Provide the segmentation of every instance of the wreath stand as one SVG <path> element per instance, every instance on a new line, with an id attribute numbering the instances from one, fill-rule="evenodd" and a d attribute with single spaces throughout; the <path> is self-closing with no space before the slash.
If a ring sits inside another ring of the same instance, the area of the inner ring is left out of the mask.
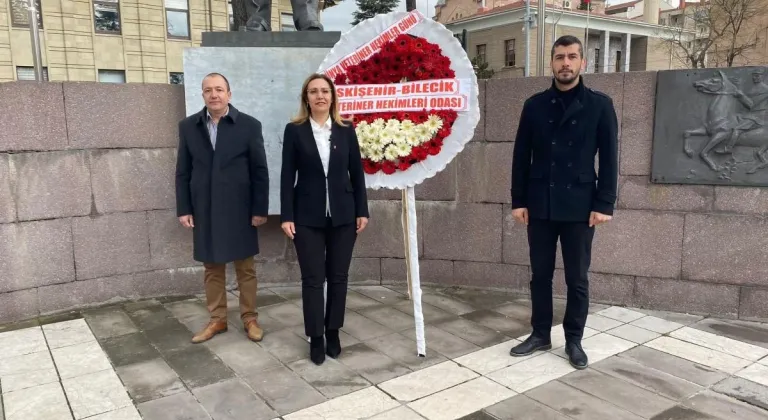
<path id="1" fill-rule="evenodd" d="M 426 357 L 426 343 L 424 331 L 424 320 L 421 301 L 422 293 L 420 285 L 418 245 L 416 207 L 415 192 L 413 187 L 408 187 L 402 190 L 402 221 L 404 237 L 406 270 L 407 276 L 408 297 L 413 301 L 414 319 L 416 331 L 417 353 L 419 357 Z"/>

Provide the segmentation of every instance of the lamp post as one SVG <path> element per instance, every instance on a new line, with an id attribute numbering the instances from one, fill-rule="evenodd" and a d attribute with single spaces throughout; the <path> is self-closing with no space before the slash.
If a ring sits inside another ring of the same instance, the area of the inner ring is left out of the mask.
<path id="1" fill-rule="evenodd" d="M 41 49 L 40 42 L 37 10 L 36 9 L 35 0 L 28 0 L 28 11 L 30 32 L 34 65 L 35 79 L 39 82 L 44 80 L 43 74 Z"/>

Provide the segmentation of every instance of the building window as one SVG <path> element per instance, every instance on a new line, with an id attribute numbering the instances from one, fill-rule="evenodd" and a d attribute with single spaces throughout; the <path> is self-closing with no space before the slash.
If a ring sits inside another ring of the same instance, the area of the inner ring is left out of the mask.
<path id="1" fill-rule="evenodd" d="M 17 66 L 16 69 L 17 76 L 17 80 L 22 81 L 36 81 L 34 67 L 28 66 Z M 49 81 L 47 67 L 43 67 L 43 81 Z"/>
<path id="2" fill-rule="evenodd" d="M 99 70 L 98 73 L 99 82 L 108 83 L 125 83 L 125 70 Z"/>
<path id="3" fill-rule="evenodd" d="M 599 73 L 600 52 L 600 51 L 599 47 L 595 49 L 594 64 L 594 71 L 595 73 Z"/>
<path id="4" fill-rule="evenodd" d="M 93 0 L 94 16 L 94 28 L 96 33 L 104 33 L 119 34 L 121 33 L 119 0 Z"/>
<path id="5" fill-rule="evenodd" d="M 233 9 L 231 0 L 228 0 L 228 6 L 227 4 L 228 13 L 229 25 L 230 31 L 237 31 L 237 28 L 235 28 L 234 17 Z"/>
<path id="6" fill-rule="evenodd" d="M 11 12 L 11 18 L 12 26 L 19 27 L 29 27 L 29 21 L 28 0 L 10 0 Z M 43 30 L 43 23 L 41 9 L 41 0 L 35 0 L 35 2 L 38 20 L 38 28 Z"/>
<path id="7" fill-rule="evenodd" d="M 487 58 L 486 55 L 486 44 L 481 44 L 476 46 L 476 52 L 477 62 L 480 63 L 485 63 Z"/>
<path id="8" fill-rule="evenodd" d="M 616 72 L 621 72 L 622 58 L 622 52 L 620 51 L 616 51 L 615 71 Z"/>
<path id="9" fill-rule="evenodd" d="M 172 72 L 170 73 L 169 74 L 169 83 L 172 84 L 176 84 L 183 85 L 184 83 L 184 73 L 178 72 Z"/>
<path id="10" fill-rule="evenodd" d="M 168 38 L 185 39 L 190 39 L 189 16 L 188 0 L 165 0 L 167 31 Z"/>
<path id="11" fill-rule="evenodd" d="M 509 40 L 504 40 L 505 52 L 505 66 L 511 67 L 515 67 L 515 39 Z"/>
<path id="12" fill-rule="evenodd" d="M 281 31 L 296 31 L 294 22 L 292 14 L 281 13 Z"/>

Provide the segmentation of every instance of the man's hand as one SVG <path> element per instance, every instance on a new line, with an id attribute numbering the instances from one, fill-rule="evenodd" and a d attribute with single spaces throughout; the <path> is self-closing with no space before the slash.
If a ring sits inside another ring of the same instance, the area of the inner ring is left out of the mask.
<path id="1" fill-rule="evenodd" d="M 267 222 L 267 218 L 262 216 L 253 216 L 252 219 L 252 226 L 257 227 Z"/>
<path id="2" fill-rule="evenodd" d="M 612 216 L 603 214 L 601 213 L 592 211 L 590 215 L 589 226 L 590 227 L 596 226 L 603 223 L 610 221 L 612 218 Z"/>
<path id="3" fill-rule="evenodd" d="M 295 233 L 296 233 L 295 228 L 295 226 L 293 222 L 282 222 L 281 227 L 284 232 L 290 239 L 294 239 Z"/>
<path id="4" fill-rule="evenodd" d="M 368 218 L 364 217 L 358 217 L 356 220 L 356 224 L 357 228 L 356 233 L 358 234 L 364 230 L 367 225 L 368 221 Z"/>
<path id="5" fill-rule="evenodd" d="M 182 225 L 186 228 L 194 228 L 193 216 L 191 215 L 186 215 L 179 217 L 179 220 Z"/>
<path id="6" fill-rule="evenodd" d="M 528 209 L 526 208 L 519 208 L 512 210 L 512 215 L 515 221 L 522 224 L 528 225 L 529 218 L 528 215 Z"/>

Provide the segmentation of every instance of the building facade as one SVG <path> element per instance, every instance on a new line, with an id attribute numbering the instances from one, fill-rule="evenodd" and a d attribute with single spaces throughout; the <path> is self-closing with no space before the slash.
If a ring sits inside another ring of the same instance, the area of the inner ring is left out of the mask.
<path id="1" fill-rule="evenodd" d="M 84 81 L 156 83 L 183 83 L 183 49 L 201 45 L 203 31 L 229 31 L 233 25 L 231 7 L 227 0 L 35 0 L 37 5 L 44 79 L 55 81 Z M 27 0 L 0 0 L 0 81 L 34 80 L 33 53 L 27 5 Z M 272 31 L 294 30 L 290 0 L 272 0 Z"/>
<path id="2" fill-rule="evenodd" d="M 547 52 L 544 58 L 545 72 L 549 72 L 550 61 L 549 49 L 554 40 L 563 35 L 572 35 L 581 39 L 585 46 L 585 55 L 587 62 L 586 73 L 599 73 L 672 69 L 683 67 L 682 63 L 674 59 L 663 39 L 667 31 L 658 21 L 661 0 L 645 0 L 638 4 L 647 9 L 646 13 L 631 17 L 609 14 L 611 10 L 600 0 L 592 0 L 590 13 L 579 9 L 580 0 L 546 0 L 544 40 Z M 530 14 L 533 24 L 529 35 L 527 52 L 524 20 L 526 15 L 525 2 L 521 0 L 511 1 L 440 0 L 436 8 L 436 19 L 459 37 L 466 31 L 465 45 L 469 56 L 488 63 L 488 69 L 494 72 L 493 78 L 523 76 L 527 58 L 529 64 L 529 75 L 536 76 L 538 30 L 536 26 L 538 3 L 530 1 Z M 657 13 L 648 13 L 652 9 Z M 691 36 L 685 31 L 684 36 Z"/>

